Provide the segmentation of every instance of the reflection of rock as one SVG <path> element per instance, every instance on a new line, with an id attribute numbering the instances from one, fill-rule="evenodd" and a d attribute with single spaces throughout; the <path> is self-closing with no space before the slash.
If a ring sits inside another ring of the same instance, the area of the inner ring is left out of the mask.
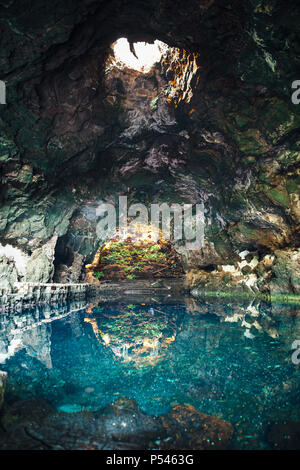
<path id="1" fill-rule="evenodd" d="M 185 300 L 187 312 L 188 312 L 193 315 L 193 314 L 197 315 L 202 313 L 201 308 L 195 299 L 191 298 L 192 297 L 187 297 Z"/>
<path id="2" fill-rule="evenodd" d="M 7 378 L 7 373 L 2 371 L 0 371 L 0 409 L 1 409 L 4 399 L 4 395 L 6 386 Z"/>
<path id="3" fill-rule="evenodd" d="M 25 349 L 27 354 L 45 364 L 47 368 L 52 368 L 51 359 L 51 324 L 32 324 L 32 327 L 23 323 L 24 319 L 20 318 L 16 326 L 15 322 L 5 323 L 4 335 L 0 330 L 1 351 L 0 349 L 0 363 L 4 364 L 8 360 L 16 354 L 19 350 Z"/>
<path id="4" fill-rule="evenodd" d="M 0 450 L 17 449 L 60 449 L 64 450 L 95 449 L 99 450 L 136 449 L 164 449 L 223 449 L 227 448 L 233 433 L 232 425 L 218 418 L 200 413 L 195 408 L 185 405 L 179 405 L 172 409 L 169 414 L 158 417 L 145 414 L 139 410 L 135 400 L 123 397 L 96 413 L 87 412 L 75 413 L 56 412 L 43 400 L 29 400 L 18 402 L 10 407 L 6 407 L 0 422 L 6 430 L 0 442 Z"/>
<path id="5" fill-rule="evenodd" d="M 21 313 L 16 317 L 9 315 L 2 315 L 0 322 L 0 364 L 4 363 L 16 354 L 20 349 L 25 349 L 27 354 L 38 360 L 48 368 L 52 368 L 51 353 L 51 336 L 52 330 L 51 321 L 69 316 L 72 327 L 73 325 L 71 313 L 80 310 L 86 306 L 85 302 L 74 302 L 70 304 L 62 304 L 59 306 L 47 306 L 42 308 L 37 307 L 32 311 L 28 311 Z M 78 326 L 74 324 L 74 329 Z"/>
<path id="6" fill-rule="evenodd" d="M 269 443 L 274 449 L 289 450 L 300 450 L 300 422 L 292 421 L 285 421 L 272 424 L 268 429 L 266 433 L 266 439 Z"/>
<path id="7" fill-rule="evenodd" d="M 240 326 L 245 329 L 246 337 L 252 338 L 262 333 L 266 334 L 274 339 L 278 338 L 290 345 L 291 338 L 298 338 L 300 331 L 297 321 L 289 324 L 284 321 L 285 318 L 295 318 L 300 316 L 300 310 L 298 304 L 284 304 L 255 300 L 246 300 L 242 303 L 236 301 L 233 296 L 225 299 L 206 295 L 205 296 L 196 298 L 186 298 L 185 301 L 187 311 L 194 316 L 199 316 L 203 318 L 206 315 L 213 315 L 219 317 L 221 322 L 232 323 L 236 323 Z M 281 324 L 277 324 L 280 319 Z"/>
<path id="8" fill-rule="evenodd" d="M 37 359 L 49 369 L 53 368 L 52 367 L 51 350 L 51 340 L 52 328 L 50 323 L 45 325 L 40 325 L 38 329 L 33 329 L 26 332 L 23 337 L 23 344 L 26 349 L 27 354 Z"/>

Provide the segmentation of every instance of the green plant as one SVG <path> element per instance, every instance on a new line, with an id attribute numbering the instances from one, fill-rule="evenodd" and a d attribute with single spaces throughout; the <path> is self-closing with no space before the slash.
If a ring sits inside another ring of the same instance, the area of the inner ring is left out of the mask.
<path id="1" fill-rule="evenodd" d="M 144 275 L 148 275 L 152 270 L 155 274 L 162 270 L 165 274 L 166 269 L 171 272 L 176 272 L 176 266 L 177 260 L 169 245 L 161 241 L 153 244 L 150 240 L 134 241 L 130 240 L 114 240 L 106 247 L 100 250 L 99 264 L 96 269 L 100 270 L 105 265 L 105 276 L 111 277 L 115 275 L 120 278 L 125 277 L 128 279 L 133 279 Z M 110 265 L 117 265 L 110 273 L 109 269 Z M 99 278 L 104 276 L 100 274 L 95 276 Z"/>
<path id="2" fill-rule="evenodd" d="M 127 308 L 131 310 L 134 310 L 136 307 L 136 305 L 130 304 L 126 306 L 128 307 Z"/>

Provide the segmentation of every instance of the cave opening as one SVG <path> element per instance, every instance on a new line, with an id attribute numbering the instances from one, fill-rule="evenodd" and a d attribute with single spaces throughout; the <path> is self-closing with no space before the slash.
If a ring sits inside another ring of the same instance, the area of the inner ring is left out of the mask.
<path id="1" fill-rule="evenodd" d="M 86 265 L 86 280 L 94 284 L 100 281 L 115 280 L 153 279 L 154 280 L 161 279 L 182 278 L 184 271 L 180 257 L 170 239 L 163 237 L 162 232 L 153 225 L 137 223 L 133 221 L 125 233 L 120 230 L 118 230 L 99 247 L 91 264 Z"/>
<path id="2" fill-rule="evenodd" d="M 111 49 L 113 52 L 113 56 L 109 57 L 114 67 L 134 69 L 134 70 L 145 73 L 149 72 L 154 65 L 159 62 L 168 49 L 168 46 L 164 43 L 156 39 L 152 43 L 148 42 L 134 42 L 130 41 L 126 38 L 120 38 L 111 45 Z"/>
<path id="3" fill-rule="evenodd" d="M 190 137 L 185 128 L 191 124 L 190 101 L 198 83 L 198 76 L 201 71 L 199 63 L 199 54 L 176 47 L 172 47 L 158 39 L 151 39 L 141 36 L 131 38 L 122 37 L 111 43 L 106 57 L 104 79 L 104 100 L 108 118 L 114 122 L 113 133 L 110 137 L 108 145 L 100 156 L 97 170 L 92 177 L 97 179 L 100 171 L 112 184 L 106 192 L 104 201 L 115 200 L 117 195 L 123 194 L 134 202 L 148 205 L 155 201 L 172 205 L 173 201 L 182 205 L 186 202 L 191 204 L 195 198 L 195 191 L 191 184 L 191 193 L 188 198 L 182 195 L 182 186 L 186 185 L 185 181 L 172 185 L 185 165 L 186 144 Z M 94 244 L 88 258 L 84 257 L 88 267 L 86 279 L 90 280 L 123 279 L 170 277 L 182 277 L 184 271 L 181 257 L 169 240 L 160 241 L 154 246 L 145 248 L 142 243 L 139 248 L 142 254 L 151 259 L 150 253 L 160 252 L 160 243 L 168 244 L 168 250 L 172 255 L 174 262 L 172 267 L 155 268 L 154 263 L 149 263 L 149 269 L 143 269 L 139 266 L 132 269 L 128 265 L 125 271 L 112 263 L 100 263 L 99 258 L 103 239 L 98 247 L 100 241 L 94 236 Z M 127 246 L 114 246 L 115 249 L 132 251 L 131 240 Z M 135 245 L 132 262 L 137 254 Z M 189 122 L 184 128 L 179 122 Z M 76 223 L 77 236 L 81 236 Z M 122 264 L 120 258 L 116 264 Z M 186 105 L 179 109 L 181 104 Z M 144 253 L 149 248 L 149 253 Z"/>

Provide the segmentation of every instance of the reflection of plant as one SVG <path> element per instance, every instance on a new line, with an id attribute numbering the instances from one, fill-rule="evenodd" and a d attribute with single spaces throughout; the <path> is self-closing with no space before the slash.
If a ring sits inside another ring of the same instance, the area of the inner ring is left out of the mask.
<path id="1" fill-rule="evenodd" d="M 130 279 L 134 279 L 136 276 L 134 274 L 130 274 L 126 276 L 128 277 L 126 278 Z"/>
<path id="2" fill-rule="evenodd" d="M 114 355 L 126 361 L 133 361 L 136 366 L 148 365 L 152 365 L 161 360 L 167 347 L 175 340 L 177 330 L 181 327 L 178 323 L 179 318 L 173 317 L 171 318 L 162 311 L 151 308 L 143 304 L 139 305 L 128 304 L 130 305 L 124 306 L 113 315 L 105 313 L 91 318 L 87 318 L 84 320 L 92 325 L 94 333 L 99 341 L 111 349 Z"/>
<path id="3" fill-rule="evenodd" d="M 168 336 L 174 334 L 173 331 L 174 325 L 168 324 L 168 319 L 162 315 L 155 315 L 149 314 L 147 310 L 134 308 L 130 303 L 121 315 L 115 318 L 101 318 L 101 325 L 100 327 L 103 332 L 108 332 L 112 342 L 117 344 L 123 343 L 124 341 L 136 343 L 140 343 L 147 338 L 149 340 L 161 337 L 167 333 Z"/>
<path id="4" fill-rule="evenodd" d="M 94 276 L 98 279 L 102 278 L 103 276 L 104 278 L 104 273 L 100 271 L 96 271 L 94 274 Z"/>
<path id="5" fill-rule="evenodd" d="M 94 312 L 98 313 L 102 313 L 104 309 L 104 308 L 100 306 L 97 306 L 93 307 Z"/>

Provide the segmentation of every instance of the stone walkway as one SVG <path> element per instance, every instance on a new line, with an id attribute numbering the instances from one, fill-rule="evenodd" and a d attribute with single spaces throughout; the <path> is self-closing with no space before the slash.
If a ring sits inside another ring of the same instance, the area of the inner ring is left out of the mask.
<path id="1" fill-rule="evenodd" d="M 71 284 L 45 283 L 21 282 L 16 282 L 14 285 L 14 293 L 5 289 L 0 289 L 0 311 L 4 312 L 12 310 L 20 310 L 33 307 L 37 305 L 42 305 L 55 302 L 59 303 L 71 300 L 76 300 L 85 298 L 95 290 L 94 287 L 86 283 Z"/>

